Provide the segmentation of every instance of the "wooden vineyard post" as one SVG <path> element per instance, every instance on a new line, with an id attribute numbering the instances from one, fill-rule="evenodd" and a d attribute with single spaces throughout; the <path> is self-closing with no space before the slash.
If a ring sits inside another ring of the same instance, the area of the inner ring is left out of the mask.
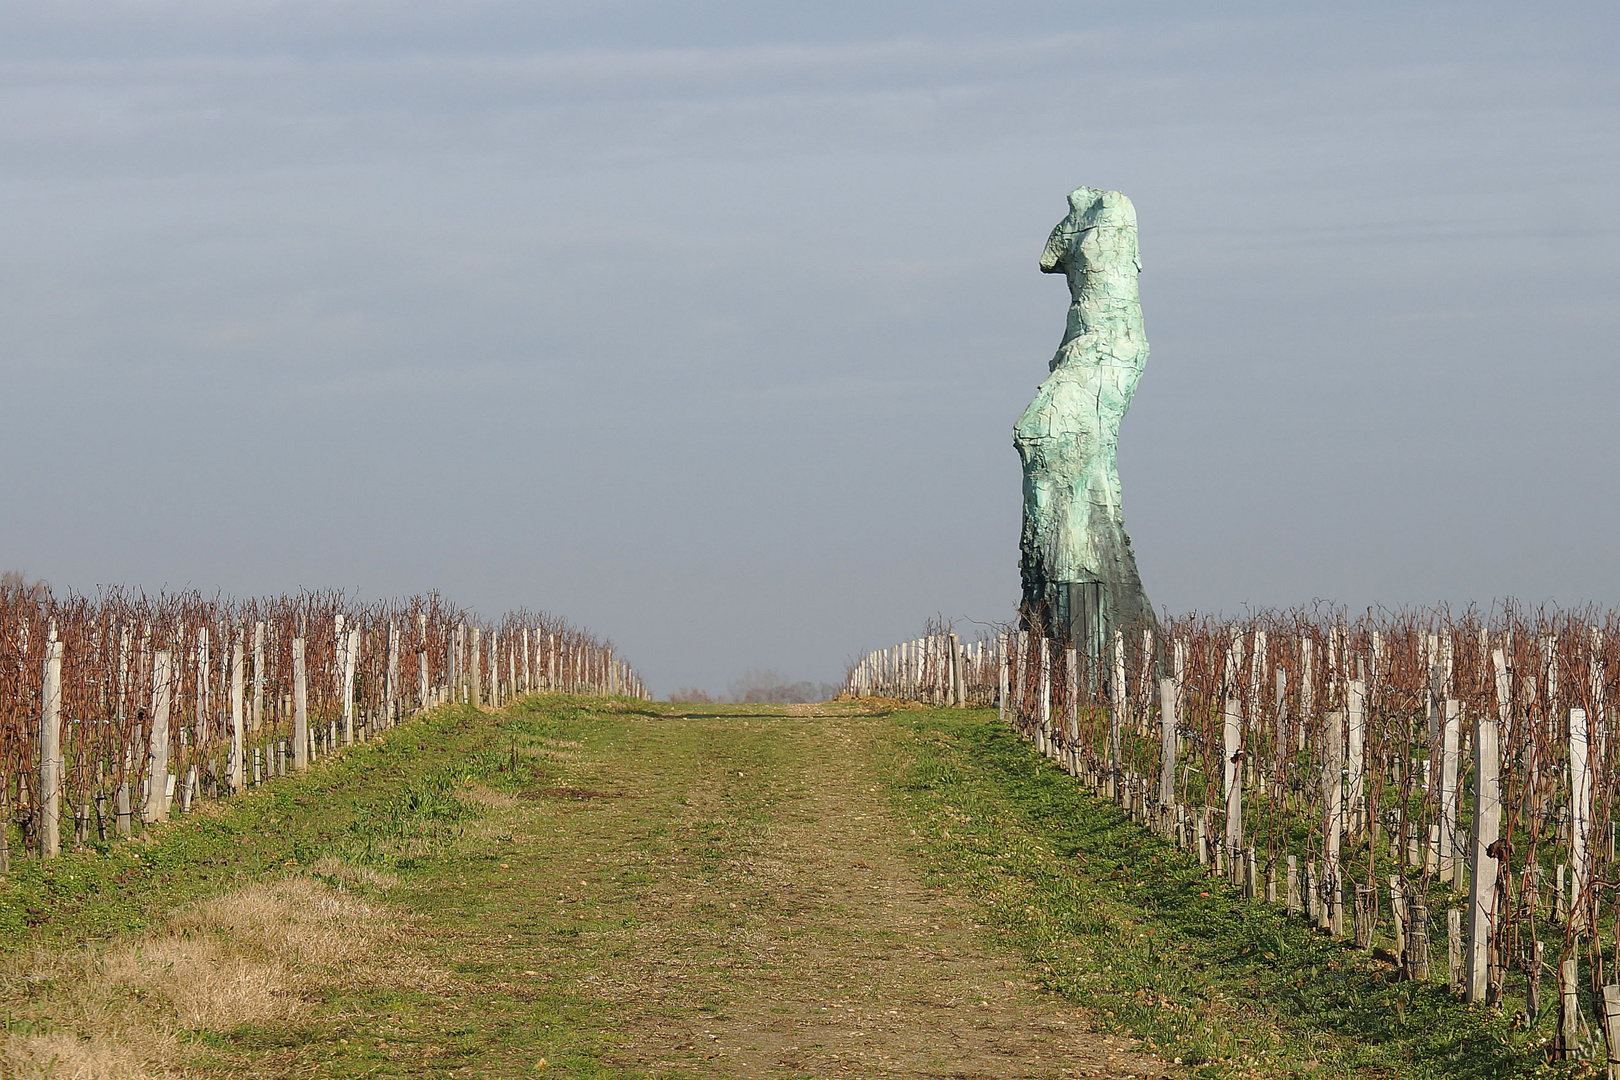
<path id="1" fill-rule="evenodd" d="M 1343 762 L 1344 749 L 1343 712 L 1329 711 L 1326 716 L 1322 780 L 1324 811 L 1324 876 L 1328 901 L 1318 922 L 1335 937 L 1342 936 L 1342 899 L 1340 855 L 1344 814 Z"/>
<path id="2" fill-rule="evenodd" d="M 1372 823 L 1363 821 L 1366 809 L 1365 758 L 1364 749 L 1366 684 L 1359 680 L 1350 680 L 1347 689 L 1347 813 L 1346 831 L 1357 838 Z"/>
<path id="3" fill-rule="evenodd" d="M 523 693 L 528 694 L 533 692 L 530 658 L 530 630 L 526 626 L 521 629 L 521 689 Z"/>
<path id="4" fill-rule="evenodd" d="M 127 838 L 132 835 L 133 812 L 129 777 L 132 771 L 133 747 L 126 744 L 122 778 L 115 792 L 116 829 L 119 836 Z"/>
<path id="5" fill-rule="evenodd" d="M 501 703 L 500 654 L 499 629 L 492 630 L 488 647 L 490 675 L 488 691 L 489 702 L 492 707 L 499 707 Z M 604 695 L 611 692 L 610 678 L 608 671 L 604 671 L 603 686 Z"/>
<path id="6" fill-rule="evenodd" d="M 1242 805 L 1241 704 L 1234 695 L 1226 698 L 1223 722 L 1223 768 L 1225 807 L 1225 847 L 1234 867 L 1241 865 L 1241 853 L 1243 845 L 1242 820 Z M 1236 881 L 1238 872 L 1234 868 L 1233 877 Z"/>
<path id="7" fill-rule="evenodd" d="M 1602 987 L 1600 996 L 1603 1030 L 1607 1052 L 1606 1073 L 1606 1080 L 1620 1080 L 1620 985 L 1611 984 Z"/>
<path id="8" fill-rule="evenodd" d="M 1404 883 L 1400 875 L 1389 875 L 1388 880 L 1390 888 L 1394 952 L 1398 960 L 1404 967 L 1407 948 L 1407 927 L 1408 915 Z"/>
<path id="9" fill-rule="evenodd" d="M 1298 859 L 1297 855 L 1288 855 L 1287 860 L 1286 885 L 1286 905 L 1287 914 L 1291 916 L 1299 916 L 1302 912 Z"/>
<path id="10" fill-rule="evenodd" d="M 429 670 L 427 634 L 427 618 L 425 614 L 418 613 L 417 618 L 418 640 L 418 699 L 416 705 L 417 709 L 424 710 L 429 707 Z"/>
<path id="11" fill-rule="evenodd" d="M 169 755 L 169 724 L 173 689 L 171 676 L 172 656 L 168 650 L 159 650 L 153 653 L 153 704 L 146 794 L 142 811 L 143 821 L 150 823 L 166 818 L 168 813 L 167 786 Z"/>
<path id="12" fill-rule="evenodd" d="M 1567 1060 L 1577 1057 L 1580 1049 L 1580 1018 L 1577 982 L 1577 956 L 1572 953 L 1562 959 L 1559 966 L 1560 1022 L 1557 1046 L 1559 1058 Z"/>
<path id="13" fill-rule="evenodd" d="M 1123 778 L 1123 755 L 1122 738 L 1130 723 L 1129 710 L 1129 698 L 1126 677 L 1125 649 L 1123 631 L 1116 631 L 1114 635 L 1112 677 L 1109 681 L 1110 699 L 1112 716 L 1111 735 L 1116 783 Z"/>
<path id="14" fill-rule="evenodd" d="M 483 702 L 481 660 L 481 628 L 473 627 L 471 631 L 471 654 L 469 666 L 470 684 L 470 704 L 476 707 L 481 706 Z"/>
<path id="15" fill-rule="evenodd" d="M 1471 874 L 1465 1001 L 1484 1002 L 1488 993 L 1491 940 L 1495 923 L 1498 868 L 1496 858 L 1487 850 L 1496 840 L 1500 826 L 1501 804 L 1498 777 L 1498 719 L 1482 709 L 1474 722 L 1475 774 L 1475 807 L 1471 832 Z M 1499 684 L 1506 680 L 1505 661 L 1501 649 L 1494 652 Z"/>
<path id="16" fill-rule="evenodd" d="M 385 703 L 384 726 L 391 726 L 397 718 L 399 691 L 399 636 L 398 623 L 391 619 L 387 627 L 387 664 L 385 678 Z M 525 657 L 525 670 L 527 662 Z"/>
<path id="17" fill-rule="evenodd" d="M 1447 911 L 1448 943 L 1448 984 L 1453 993 L 1460 995 L 1464 992 L 1464 954 L 1462 913 L 1460 909 L 1452 908 Z"/>
<path id="18" fill-rule="evenodd" d="M 253 628 L 252 645 L 253 676 L 252 689 L 252 700 L 250 718 L 251 729 L 255 732 L 260 730 L 264 721 L 265 665 L 264 635 L 266 624 L 262 621 L 256 621 Z"/>
<path id="19" fill-rule="evenodd" d="M 1429 913 L 1426 901 L 1420 890 L 1415 890 L 1406 903 L 1407 917 L 1405 954 L 1403 958 L 1406 978 L 1414 980 L 1427 980 L 1430 975 L 1429 948 Z"/>
<path id="20" fill-rule="evenodd" d="M 43 858 L 54 858 L 60 854 L 60 804 L 64 774 L 61 734 L 61 684 L 64 643 L 52 637 L 47 644 L 47 654 L 44 662 L 39 743 L 40 752 L 39 803 L 41 809 L 40 840 L 40 853 Z"/>
<path id="21" fill-rule="evenodd" d="M 1065 726 L 1067 746 L 1066 757 L 1066 767 L 1070 774 L 1078 777 L 1080 770 L 1080 750 L 1078 721 L 1079 667 L 1077 650 L 1073 646 L 1065 648 Z"/>
<path id="22" fill-rule="evenodd" d="M 1444 718 L 1441 749 L 1442 753 L 1439 823 L 1438 874 L 1443 881 L 1453 876 L 1453 860 L 1456 856 L 1457 809 L 1458 793 L 1460 702 L 1449 698 L 1444 701 Z"/>
<path id="23" fill-rule="evenodd" d="M 196 665 L 195 682 L 196 699 L 194 715 L 196 719 L 195 730 L 199 739 L 206 741 L 212 737 L 209 703 L 209 654 L 210 638 L 209 629 L 205 626 L 198 629 L 195 656 Z M 182 726 L 179 732 L 181 750 L 183 756 L 187 743 L 188 731 Z"/>
<path id="24" fill-rule="evenodd" d="M 1525 1014 L 1527 1030 L 1533 1029 L 1540 1014 L 1540 991 L 1544 965 L 1545 943 L 1538 940 L 1533 943 L 1526 980 L 1526 1009 Z"/>
<path id="25" fill-rule="evenodd" d="M 1009 706 L 1009 669 L 1008 646 L 1010 635 L 1003 634 L 998 636 L 998 655 L 999 663 L 998 686 L 998 719 L 1003 723 L 1008 722 Z"/>
<path id="26" fill-rule="evenodd" d="M 293 767 L 295 771 L 301 772 L 308 768 L 310 736 L 307 707 L 307 675 L 305 655 L 305 638 L 295 637 L 291 642 L 293 674 Z"/>
<path id="27" fill-rule="evenodd" d="M 945 703 L 947 707 L 960 708 L 965 706 L 960 690 L 959 638 L 954 632 L 946 636 L 947 647 L 946 668 L 945 673 L 947 677 L 947 690 Z"/>
<path id="28" fill-rule="evenodd" d="M 1043 753 L 1050 754 L 1052 750 L 1051 729 L 1051 685 L 1050 640 L 1043 635 L 1039 640 L 1039 666 L 1038 677 L 1037 728 L 1038 744 Z"/>
<path id="29" fill-rule="evenodd" d="M 1593 781 L 1588 742 L 1588 721 L 1585 709 L 1574 708 L 1569 711 L 1569 757 L 1571 825 L 1569 838 L 1572 875 L 1570 914 L 1571 925 L 1580 933 L 1587 932 L 1588 886 L 1590 862 L 1589 842 L 1591 821 Z"/>
<path id="30" fill-rule="evenodd" d="M 1161 766 L 1158 795 L 1161 811 L 1169 813 L 1175 807 L 1176 736 L 1178 725 L 1175 680 L 1161 677 L 1159 684 L 1160 697 L 1161 743 Z"/>
<path id="31" fill-rule="evenodd" d="M 452 703 L 459 703 L 459 686 L 457 665 L 459 628 L 450 628 L 445 636 L 445 660 L 444 675 L 447 700 Z"/>
<path id="32" fill-rule="evenodd" d="M 356 670 L 358 658 L 360 632 L 357 628 L 350 630 L 343 642 L 341 659 L 342 667 L 340 674 L 342 682 L 342 713 L 344 745 L 352 745 L 355 740 L 355 704 L 354 695 Z"/>
<path id="33" fill-rule="evenodd" d="M 1358 884 L 1354 886 L 1355 923 L 1354 930 L 1356 947 L 1363 950 L 1371 949 L 1374 917 L 1376 906 L 1376 889 L 1374 885 Z"/>
<path id="34" fill-rule="evenodd" d="M 245 750 L 243 726 L 244 690 L 244 648 L 240 633 L 234 642 L 231 657 L 230 682 L 230 747 L 226 775 L 227 785 L 232 793 L 240 792 L 244 785 L 244 756 Z"/>

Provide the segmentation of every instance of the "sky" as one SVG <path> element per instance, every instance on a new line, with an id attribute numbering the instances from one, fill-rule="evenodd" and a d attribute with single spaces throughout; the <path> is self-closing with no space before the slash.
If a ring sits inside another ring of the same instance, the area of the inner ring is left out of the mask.
<path id="1" fill-rule="evenodd" d="M 612 639 L 659 696 L 690 685 L 718 691 L 749 668 L 835 682 L 853 657 L 918 633 L 937 614 L 966 632 L 1011 618 L 1018 599 L 1019 465 L 1010 434 L 1062 335 L 1068 295 L 1036 262 L 1076 185 L 1123 190 L 1138 209 L 1149 362 L 1119 440 L 1125 512 L 1149 598 L 1169 613 L 1308 604 L 1620 603 L 1620 437 L 1620 9 L 1611 4 L 853 3 L 10 0 L 0 7 L 0 479 L 0 562 L 81 592 L 111 583 L 247 595 L 332 587 L 369 599 L 435 589 L 490 616 L 520 606 L 554 612 Z"/>

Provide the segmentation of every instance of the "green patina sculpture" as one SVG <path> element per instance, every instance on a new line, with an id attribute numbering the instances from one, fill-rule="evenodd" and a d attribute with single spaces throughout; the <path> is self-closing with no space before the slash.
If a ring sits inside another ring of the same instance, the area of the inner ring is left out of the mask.
<path id="1" fill-rule="evenodd" d="M 1135 210 L 1124 194 L 1081 187 L 1069 194 L 1070 211 L 1052 232 L 1040 262 L 1042 272 L 1066 274 L 1071 296 L 1065 337 L 1050 364 L 1051 372 L 1014 428 L 1014 441 L 1024 468 L 1021 567 L 1024 623 L 1057 633 L 1094 658 L 1101 658 L 1114 630 L 1135 631 L 1155 625 L 1152 608 L 1143 590 L 1123 519 L 1117 461 L 1117 435 L 1148 357 L 1138 292 L 1139 259 Z"/>

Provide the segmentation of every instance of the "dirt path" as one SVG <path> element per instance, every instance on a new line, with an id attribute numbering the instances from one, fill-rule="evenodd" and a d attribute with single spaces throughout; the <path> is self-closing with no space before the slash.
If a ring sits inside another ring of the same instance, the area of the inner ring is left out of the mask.
<path id="1" fill-rule="evenodd" d="M 1161 1071 L 1119 1042 L 1089 1032 L 1073 1007 L 1035 989 L 1018 959 L 987 944 L 968 907 L 925 885 L 907 854 L 909 837 L 883 795 L 897 746 L 882 719 L 788 707 L 769 715 L 635 717 L 592 745 L 518 737 L 514 749 L 565 765 L 567 780 L 532 797 L 490 796 L 491 813 L 478 827 L 498 853 L 448 880 L 423 880 L 409 902 L 423 915 L 418 945 L 461 976 L 439 1012 L 441 1020 L 481 1015 L 495 1026 L 519 1025 L 523 985 L 545 980 L 550 998 L 608 1007 L 606 1063 L 653 1076 L 822 1077 L 840 1076 L 959 1077 L 1158 1076 Z M 475 1039 L 468 1059 L 438 1063 L 489 1076 L 531 1070 L 575 1067 L 565 1004 L 540 1022 L 532 1040 Z M 443 1043 L 424 1030 L 424 1048 Z"/>

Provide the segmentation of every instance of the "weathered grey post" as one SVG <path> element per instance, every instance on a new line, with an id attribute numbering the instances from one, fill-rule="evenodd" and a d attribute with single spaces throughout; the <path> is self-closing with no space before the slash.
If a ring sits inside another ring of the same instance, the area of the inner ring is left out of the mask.
<path id="1" fill-rule="evenodd" d="M 1131 722 L 1124 638 L 1122 630 L 1114 633 L 1112 677 L 1109 682 L 1111 703 L 1117 718 L 1117 723 L 1122 731 L 1127 729 Z"/>
<path id="2" fill-rule="evenodd" d="M 1008 646 L 1011 635 L 1003 633 L 998 639 L 999 666 L 998 685 L 998 719 L 1003 723 L 1007 723 L 1009 712 L 1009 667 Z"/>
<path id="3" fill-rule="evenodd" d="M 489 696 L 490 704 L 494 707 L 499 707 L 502 702 L 502 687 L 500 673 L 499 628 L 491 631 L 489 646 L 489 659 L 490 675 Z M 611 693 L 611 663 L 604 668 L 604 680 L 606 692 Z"/>
<path id="4" fill-rule="evenodd" d="M 944 704 L 948 707 L 961 708 L 963 704 L 959 691 L 959 658 L 958 654 L 959 644 L 958 636 L 953 632 L 946 636 L 945 676 L 947 684 Z"/>
<path id="5" fill-rule="evenodd" d="M 1039 638 L 1039 659 L 1037 717 L 1038 721 L 1037 728 L 1038 738 L 1043 752 L 1050 753 L 1052 748 L 1051 731 L 1051 692 L 1052 688 L 1050 654 L 1050 640 L 1044 635 Z"/>
<path id="6" fill-rule="evenodd" d="M 469 671 L 471 683 L 470 692 L 471 699 L 470 704 L 476 707 L 481 706 L 483 702 L 481 661 L 481 628 L 475 626 L 471 630 L 471 653 Z"/>
<path id="7" fill-rule="evenodd" d="M 418 639 L 418 699 L 416 704 L 417 710 L 426 709 L 429 704 L 429 669 L 427 649 L 427 619 L 425 614 L 419 613 L 417 617 Z"/>
<path id="8" fill-rule="evenodd" d="M 1344 714 L 1334 709 L 1327 714 L 1324 732 L 1324 751 L 1322 778 L 1324 810 L 1324 874 L 1329 902 L 1322 925 L 1336 936 L 1342 934 L 1342 906 L 1340 856 L 1344 816 L 1343 795 L 1344 775 Z"/>
<path id="9" fill-rule="evenodd" d="M 256 620 L 253 628 L 252 645 L 253 679 L 251 712 L 250 716 L 251 730 L 257 732 L 263 726 L 264 716 L 265 659 L 264 641 L 265 622 Z"/>
<path id="10" fill-rule="evenodd" d="M 1358 837 L 1365 826 L 1372 823 L 1364 821 L 1366 809 L 1364 737 L 1365 721 L 1366 683 L 1360 680 L 1350 680 L 1347 685 L 1347 762 L 1348 814 L 1347 831 Z"/>
<path id="11" fill-rule="evenodd" d="M 132 835 L 132 827 L 133 815 L 130 782 L 129 778 L 133 771 L 133 747 L 126 744 L 123 777 L 116 790 L 115 797 L 116 828 L 119 836 L 126 837 Z"/>
<path id="12" fill-rule="evenodd" d="M 399 691 L 399 631 L 397 622 L 391 619 L 387 628 L 387 656 L 384 725 L 391 725 L 397 718 Z"/>
<path id="13" fill-rule="evenodd" d="M 1602 987 L 1600 998 L 1603 1014 L 1603 1028 L 1607 1050 L 1606 1080 L 1620 1080 L 1620 985 L 1610 985 Z"/>
<path id="14" fill-rule="evenodd" d="M 1451 876 L 1457 825 L 1459 754 L 1460 702 L 1448 697 L 1444 702 L 1444 717 L 1442 735 L 1442 759 L 1440 785 L 1438 872 L 1443 881 Z"/>
<path id="15" fill-rule="evenodd" d="M 227 785 L 232 793 L 240 792 L 244 785 L 244 671 L 244 646 L 240 632 L 233 645 L 230 674 L 230 747 L 226 775 Z"/>
<path id="16" fill-rule="evenodd" d="M 1570 775 L 1570 800 L 1571 818 L 1570 847 L 1573 878 L 1572 889 L 1571 918 L 1578 931 L 1584 932 L 1588 923 L 1588 881 L 1590 874 L 1589 836 L 1591 823 L 1593 782 L 1588 743 L 1588 721 L 1585 709 L 1575 708 L 1569 711 Z"/>
<path id="17" fill-rule="evenodd" d="M 1526 982 L 1525 1026 L 1527 1030 L 1533 1028 L 1540 1014 L 1540 991 L 1545 963 L 1545 942 L 1538 940 L 1533 942 Z"/>
<path id="18" fill-rule="evenodd" d="M 1110 727 L 1109 731 L 1110 751 L 1110 771 L 1108 791 L 1110 799 L 1118 800 L 1123 779 L 1123 747 L 1122 743 L 1126 720 L 1126 697 L 1123 676 L 1123 634 L 1116 634 L 1115 668 L 1116 676 L 1110 682 Z"/>
<path id="19" fill-rule="evenodd" d="M 1159 683 L 1161 722 L 1161 767 L 1158 796 L 1161 810 L 1168 811 L 1174 807 L 1175 801 L 1174 775 L 1176 764 L 1176 743 L 1178 724 L 1176 687 L 1173 679 L 1161 678 Z"/>
<path id="20" fill-rule="evenodd" d="M 308 768 L 310 737 L 307 708 L 307 676 L 305 656 L 305 639 L 297 636 L 291 642 L 293 674 L 293 769 L 300 772 Z"/>
<path id="21" fill-rule="evenodd" d="M 1448 984 L 1452 992 L 1461 996 L 1465 990 L 1465 973 L 1462 910 L 1451 907 L 1447 913 L 1448 945 Z"/>
<path id="22" fill-rule="evenodd" d="M 1028 631 L 1020 630 L 1017 635 L 1017 649 L 1014 668 L 1015 681 L 1012 717 L 1014 725 L 1022 732 L 1027 714 L 1027 683 L 1026 672 L 1029 636 Z"/>
<path id="23" fill-rule="evenodd" d="M 1406 951 L 1408 913 L 1403 879 L 1398 875 L 1388 875 L 1391 899 L 1392 922 L 1394 941 L 1394 953 L 1404 966 Z"/>
<path id="24" fill-rule="evenodd" d="M 198 629 L 196 652 L 195 658 L 197 665 L 195 682 L 197 695 L 195 712 L 196 724 L 196 732 L 200 740 L 206 741 L 212 737 L 209 704 L 209 652 L 210 638 L 209 629 L 205 626 Z M 183 727 L 180 732 L 182 752 L 185 746 L 186 732 Z"/>
<path id="25" fill-rule="evenodd" d="M 449 627 L 445 635 L 444 690 L 446 700 L 452 703 L 460 703 L 460 697 L 457 662 L 460 631 L 458 627 Z"/>
<path id="26" fill-rule="evenodd" d="M 342 714 L 344 745 L 352 745 L 355 740 L 355 726 L 354 697 L 355 679 L 359 648 L 359 629 L 351 629 L 345 641 L 342 657 Z"/>
<path id="27" fill-rule="evenodd" d="M 1414 891 L 1408 902 L 1409 915 L 1405 961 L 1405 972 L 1408 979 L 1427 980 L 1430 976 L 1428 922 L 1429 914 L 1425 899 L 1420 889 Z"/>
<path id="28" fill-rule="evenodd" d="M 1065 674 L 1066 706 L 1065 725 L 1072 752 L 1071 756 L 1078 753 L 1079 743 L 1078 710 L 1079 702 L 1079 665 L 1077 649 L 1071 646 L 1065 649 Z M 1077 758 L 1074 766 L 1078 768 Z"/>
<path id="29" fill-rule="evenodd" d="M 521 629 L 521 651 L 522 657 L 520 675 L 521 680 L 520 685 L 523 694 L 532 693 L 534 689 L 531 680 L 530 653 L 530 629 L 526 626 Z"/>
<path id="30" fill-rule="evenodd" d="M 1475 807 L 1471 832 L 1471 877 L 1469 919 L 1469 936 L 1465 1001 L 1484 1002 L 1488 994 L 1490 943 L 1495 922 L 1498 869 L 1496 859 L 1487 850 L 1496 840 L 1500 828 L 1501 800 L 1498 778 L 1498 719 L 1481 709 L 1474 722 L 1475 774 Z M 1494 656 L 1497 666 L 1499 684 L 1507 679 L 1503 650 L 1496 650 Z"/>
<path id="31" fill-rule="evenodd" d="M 149 753 L 147 792 L 143 807 L 143 820 L 149 823 L 166 818 L 168 814 L 167 787 L 170 736 L 169 723 L 173 689 L 172 680 L 172 654 L 167 650 L 157 650 L 153 656 L 153 699 L 152 724 Z"/>
<path id="32" fill-rule="evenodd" d="M 1223 767 L 1225 806 L 1225 846 L 1235 865 L 1240 861 L 1240 854 L 1243 846 L 1241 770 L 1242 766 L 1241 731 L 1242 719 L 1241 704 L 1235 696 L 1228 696 L 1225 701 L 1223 725 L 1224 762 Z"/>
<path id="33" fill-rule="evenodd" d="M 41 812 L 40 837 L 40 855 L 46 859 L 60 855 L 60 804 L 64 775 L 64 764 L 61 743 L 61 678 L 65 644 L 53 636 L 48 640 L 46 658 L 44 662 L 39 742 L 40 754 L 39 792 Z"/>
<path id="34" fill-rule="evenodd" d="M 1581 1022 L 1578 998 L 1577 969 L 1578 957 L 1572 952 L 1561 960 L 1559 967 L 1560 1023 L 1558 1044 L 1559 1056 L 1567 1060 L 1577 1056 L 1580 1049 L 1580 1028 Z"/>
<path id="35" fill-rule="evenodd" d="M 1374 911 L 1376 910 L 1376 887 L 1368 884 L 1356 884 L 1354 888 L 1355 922 L 1354 930 L 1356 947 L 1365 950 L 1371 947 Z"/>

